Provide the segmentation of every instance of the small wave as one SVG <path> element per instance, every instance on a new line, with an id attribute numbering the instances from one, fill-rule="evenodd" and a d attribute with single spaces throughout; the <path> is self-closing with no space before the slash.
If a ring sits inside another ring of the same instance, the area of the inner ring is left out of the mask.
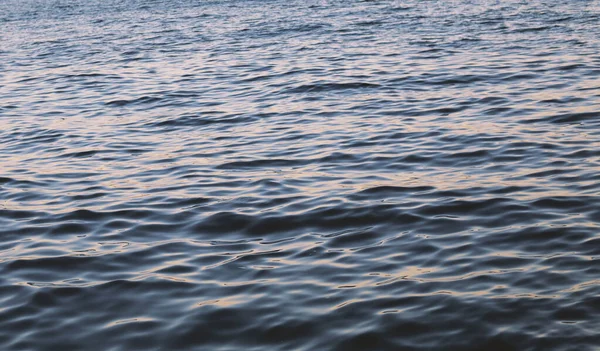
<path id="1" fill-rule="evenodd" d="M 333 91 L 346 90 L 366 89 L 370 89 L 381 88 L 381 85 L 377 84 L 369 83 L 315 83 L 313 84 L 307 84 L 296 87 L 285 91 L 285 94 L 304 93 L 313 93 Z"/>
<path id="2" fill-rule="evenodd" d="M 113 107 L 122 107 L 130 105 L 149 104 L 158 102 L 162 100 L 162 98 L 149 96 L 144 96 L 142 97 L 129 100 L 124 99 L 118 100 L 113 100 L 105 103 L 105 105 Z"/>

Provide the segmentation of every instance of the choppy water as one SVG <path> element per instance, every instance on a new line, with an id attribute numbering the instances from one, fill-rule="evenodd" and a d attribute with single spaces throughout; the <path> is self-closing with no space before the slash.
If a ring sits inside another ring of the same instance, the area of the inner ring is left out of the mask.
<path id="1" fill-rule="evenodd" d="M 600 344 L 600 7 L 597 1 L 335 1 L 1 0 L 0 9 L 0 350 L 599 350 Z"/>

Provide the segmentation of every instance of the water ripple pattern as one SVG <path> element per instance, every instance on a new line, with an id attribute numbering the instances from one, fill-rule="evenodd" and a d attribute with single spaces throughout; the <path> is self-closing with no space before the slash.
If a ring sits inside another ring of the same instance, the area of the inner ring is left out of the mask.
<path id="1" fill-rule="evenodd" d="M 0 350 L 217 350 L 345 351 L 364 350 L 599 350 L 600 334 L 600 1 L 518 0 L 361 1 L 357 0 L 127 0 L 2 0 L 0 12 Z"/>

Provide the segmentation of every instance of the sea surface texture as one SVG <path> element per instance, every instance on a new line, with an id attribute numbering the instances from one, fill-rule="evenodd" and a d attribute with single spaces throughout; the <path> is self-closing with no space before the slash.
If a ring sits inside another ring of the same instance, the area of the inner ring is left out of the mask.
<path id="1" fill-rule="evenodd" d="M 420 350 L 600 350 L 600 2 L 584 0 L 424 1 L 270 0 L 0 0 L 0 351 L 94 350 L 335 351 Z"/>

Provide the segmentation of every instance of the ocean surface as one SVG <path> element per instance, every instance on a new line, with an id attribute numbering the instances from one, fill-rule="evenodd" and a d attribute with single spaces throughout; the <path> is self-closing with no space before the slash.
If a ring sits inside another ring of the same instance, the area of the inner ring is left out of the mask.
<path id="1" fill-rule="evenodd" d="M 414 350 L 600 350 L 600 1 L 576 0 L 433 1 L 273 0 L 0 0 L 0 351 L 90 350 L 339 351 Z"/>

